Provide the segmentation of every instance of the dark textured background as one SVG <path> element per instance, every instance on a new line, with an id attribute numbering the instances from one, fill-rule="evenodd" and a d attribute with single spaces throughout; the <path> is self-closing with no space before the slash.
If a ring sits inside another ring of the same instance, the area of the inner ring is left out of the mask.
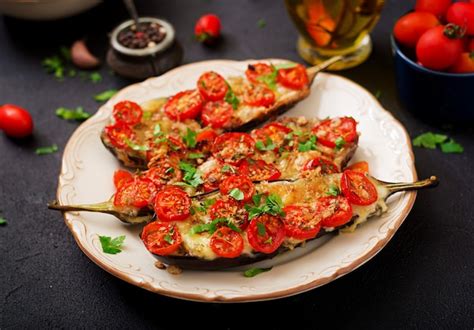
<path id="1" fill-rule="evenodd" d="M 59 83 L 52 76 L 46 75 L 40 65 L 41 59 L 55 52 L 58 46 L 87 35 L 95 52 L 104 56 L 107 31 L 127 16 L 117 1 L 108 3 L 86 14 L 64 21 L 42 24 L 28 24 L 14 19 L 0 18 L 0 103 L 16 103 L 30 110 L 36 125 L 34 137 L 26 141 L 13 141 L 0 134 L 0 209 L 9 222 L 0 229 L 0 328 L 42 328 L 49 327 L 174 328 L 178 325 L 238 328 L 256 325 L 265 329 L 282 327 L 282 320 L 292 321 L 291 327 L 313 328 L 325 320 L 341 328 L 472 328 L 474 324 L 474 241 L 472 237 L 474 226 L 472 161 L 474 157 L 472 128 L 431 126 L 407 113 L 397 102 L 389 43 L 389 33 L 396 18 L 411 7 L 414 1 L 391 0 L 386 4 L 381 21 L 373 33 L 374 51 L 370 59 L 358 68 L 340 73 L 374 92 L 381 90 L 380 102 L 403 123 L 412 136 L 430 130 L 447 133 L 465 146 L 463 155 L 446 155 L 437 150 L 415 149 L 417 171 L 421 178 L 435 173 L 443 180 L 438 189 L 421 192 L 411 213 L 393 239 L 378 255 L 365 265 L 340 279 L 325 286 L 301 295 L 276 301 L 252 304 L 226 305 L 190 303 L 160 296 L 130 285 L 110 275 L 91 262 L 78 248 L 59 214 L 45 209 L 46 201 L 54 199 L 62 152 L 38 157 L 34 152 L 36 147 L 56 143 L 62 149 L 77 125 L 57 119 L 53 111 L 59 106 L 83 106 L 92 113 L 99 107 L 90 96 L 108 88 L 120 88 L 130 83 L 108 74 L 107 67 L 102 68 L 103 83 L 94 84 L 75 78 Z M 296 33 L 285 12 L 283 1 L 268 0 L 210 1 L 143 1 L 137 1 L 140 13 L 163 17 L 175 24 L 179 38 L 185 49 L 185 62 L 222 58 L 237 59 L 276 57 L 299 60 L 295 48 Z M 204 48 L 191 38 L 195 19 L 207 12 L 217 13 L 223 21 L 224 42 L 215 49 Z M 256 26 L 261 17 L 268 22 L 263 30 Z M 179 320 L 169 315 L 174 311 L 182 312 Z"/>

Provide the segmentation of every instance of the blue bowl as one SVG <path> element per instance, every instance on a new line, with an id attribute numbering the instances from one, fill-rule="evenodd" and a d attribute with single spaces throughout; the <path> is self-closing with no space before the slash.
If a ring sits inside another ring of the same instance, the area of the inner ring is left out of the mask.
<path id="1" fill-rule="evenodd" d="M 458 74 L 435 71 L 426 68 L 418 64 L 408 57 L 405 52 L 410 51 L 404 49 L 397 43 L 392 34 L 391 42 L 395 65 L 397 86 L 400 101 L 407 109 L 420 117 L 437 121 L 447 121 L 451 122 L 460 121 L 470 121 L 474 120 L 474 73 Z"/>

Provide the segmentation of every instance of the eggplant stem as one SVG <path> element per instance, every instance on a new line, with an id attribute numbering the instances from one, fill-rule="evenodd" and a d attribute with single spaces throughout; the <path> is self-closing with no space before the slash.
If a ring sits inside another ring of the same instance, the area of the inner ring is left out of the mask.
<path id="1" fill-rule="evenodd" d="M 436 186 L 440 183 L 439 182 L 438 178 L 435 176 L 431 176 L 431 177 L 426 179 L 410 183 L 391 183 L 380 181 L 389 191 L 390 195 L 402 191 L 418 190 Z"/>
<path id="2" fill-rule="evenodd" d="M 341 61 L 345 59 L 345 57 L 341 55 L 337 56 L 332 57 L 325 61 L 317 65 L 307 68 L 307 72 L 310 77 L 314 76 L 321 71 L 325 70 L 326 69 L 335 63 Z"/>

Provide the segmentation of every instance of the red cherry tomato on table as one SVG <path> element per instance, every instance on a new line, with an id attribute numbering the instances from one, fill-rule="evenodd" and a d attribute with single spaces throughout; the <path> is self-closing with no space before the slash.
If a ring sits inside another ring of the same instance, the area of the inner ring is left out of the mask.
<path id="1" fill-rule="evenodd" d="M 262 84 L 250 84 L 244 86 L 243 91 L 243 99 L 246 104 L 251 106 L 260 107 L 258 106 L 269 107 L 275 103 L 275 93 L 269 88 Z"/>
<path id="2" fill-rule="evenodd" d="M 114 105 L 113 116 L 116 121 L 117 122 L 132 126 L 138 124 L 141 120 L 143 114 L 143 110 L 137 103 L 130 101 L 123 101 Z"/>
<path id="3" fill-rule="evenodd" d="M 278 72 L 277 79 L 278 83 L 279 83 L 285 87 L 292 89 L 298 90 L 302 89 L 307 86 L 309 81 L 307 74 L 306 69 L 302 64 L 298 64 L 294 67 L 285 69 L 279 69 Z"/>
<path id="4" fill-rule="evenodd" d="M 178 229 L 174 224 L 167 223 L 163 223 L 155 221 L 148 224 L 144 227 L 140 236 L 148 251 L 155 254 L 165 256 L 177 251 L 182 242 L 182 239 Z"/>
<path id="5" fill-rule="evenodd" d="M 417 0 L 416 3 L 415 7 L 415 11 L 420 12 L 428 12 L 433 14 L 437 16 L 438 17 L 444 17 L 449 7 L 452 3 L 452 0 Z"/>
<path id="6" fill-rule="evenodd" d="M 279 217 L 267 214 L 264 214 L 253 219 L 246 230 L 248 239 L 250 244 L 256 251 L 268 254 L 272 253 L 277 250 L 280 245 L 282 244 L 285 237 L 285 228 L 283 222 Z"/>
<path id="7" fill-rule="evenodd" d="M 396 39 L 399 43 L 405 46 L 414 48 L 422 34 L 431 28 L 436 26 L 440 24 L 439 20 L 432 13 L 426 12 L 413 12 L 408 14 L 401 17 L 395 24 L 393 32 Z"/>
<path id="8" fill-rule="evenodd" d="M 5 104 L 0 107 L 0 129 L 4 131 L 6 135 L 11 137 L 18 138 L 22 138 L 31 135 L 33 131 L 33 121 L 31 115 L 25 109 L 15 105 L 11 104 Z"/>
<path id="9" fill-rule="evenodd" d="M 234 189 L 239 189 L 243 194 L 243 202 L 248 201 L 251 199 L 255 192 L 255 187 L 251 180 L 247 177 L 243 175 L 233 175 L 224 180 L 219 186 L 220 191 L 223 195 L 227 195 Z"/>
<path id="10" fill-rule="evenodd" d="M 184 220 L 189 217 L 190 214 L 191 200 L 187 193 L 181 189 L 176 187 L 168 186 L 160 191 L 156 196 L 154 207 L 157 216 L 160 221 L 179 221 Z"/>
<path id="11" fill-rule="evenodd" d="M 254 153 L 255 149 L 255 142 L 249 134 L 243 133 L 232 132 L 222 134 L 215 139 L 213 144 L 212 151 L 213 156 L 217 159 L 224 162 L 234 165 L 238 165 L 241 161 Z"/>
<path id="12" fill-rule="evenodd" d="M 336 173 L 340 172 L 337 166 L 337 165 L 333 163 L 333 162 L 326 159 L 320 157 L 316 157 L 316 158 L 310 160 L 304 165 L 303 170 L 310 170 L 314 171 L 315 170 L 319 171 L 319 174 L 324 175 Z"/>
<path id="13" fill-rule="evenodd" d="M 105 127 L 105 133 L 108 138 L 113 145 L 118 148 L 123 149 L 129 148 L 127 141 L 133 141 L 135 135 L 132 130 L 129 126 L 123 123 L 118 122 L 117 124 L 111 125 Z"/>
<path id="14" fill-rule="evenodd" d="M 249 64 L 247 69 L 245 73 L 249 81 L 253 83 L 261 83 L 260 79 L 258 78 L 272 74 L 274 70 L 271 66 L 265 63 L 257 63 L 255 64 Z"/>
<path id="15" fill-rule="evenodd" d="M 193 119 L 198 116 L 201 111 L 203 104 L 203 100 L 200 93 L 196 90 L 189 90 L 180 92 L 170 98 L 164 106 L 164 112 L 170 119 L 179 121 L 183 121 L 187 119 Z"/>
<path id="16" fill-rule="evenodd" d="M 221 23 L 219 17 L 213 14 L 208 14 L 200 17 L 196 23 L 194 31 L 196 37 L 198 41 L 206 43 L 211 43 L 215 41 L 220 35 L 221 27 Z"/>
<path id="17" fill-rule="evenodd" d="M 338 118 L 328 119 L 323 121 L 315 126 L 312 131 L 317 137 L 319 142 L 325 146 L 332 148 L 334 148 L 338 139 L 342 138 L 346 144 L 354 141 L 357 137 L 357 129 L 356 131 L 357 123 L 353 118 L 349 117 Z"/>
<path id="18" fill-rule="evenodd" d="M 326 228 L 331 227 L 336 227 L 341 226 L 349 222 L 352 218 L 352 208 L 347 198 L 343 196 L 328 196 L 320 198 L 316 201 L 316 214 L 323 219 L 321 221 L 321 226 Z"/>
<path id="19" fill-rule="evenodd" d="M 221 128 L 225 126 L 230 123 L 234 111 L 231 105 L 224 101 L 219 101 L 215 102 L 207 102 L 204 106 L 201 116 L 202 123 L 206 126 L 209 126 L 215 129 Z"/>
<path id="20" fill-rule="evenodd" d="M 438 26 L 429 30 L 422 35 L 417 44 L 416 51 L 418 61 L 424 66 L 430 69 L 437 70 L 443 70 L 453 65 L 461 55 L 464 47 L 463 42 L 460 38 L 458 27 L 450 25 L 445 26 Z"/>
<path id="21" fill-rule="evenodd" d="M 321 227 L 320 218 L 317 217 L 316 214 L 312 208 L 308 206 L 298 205 L 289 205 L 284 208 L 285 215 L 284 222 L 285 226 L 286 236 L 302 240 L 314 238 L 319 232 Z"/>
<path id="22" fill-rule="evenodd" d="M 117 191 L 114 197 L 114 205 L 120 207 L 130 207 L 143 208 L 152 205 L 154 199 L 157 191 L 155 184 L 151 180 L 144 178 L 135 178 L 135 179 L 118 187 Z"/>
<path id="23" fill-rule="evenodd" d="M 117 189 L 123 185 L 124 184 L 129 182 L 133 180 L 133 176 L 130 172 L 122 170 L 116 170 L 114 173 L 113 180 L 115 188 Z"/>
<path id="24" fill-rule="evenodd" d="M 458 73 L 473 73 L 474 71 L 474 52 L 468 53 L 466 52 L 461 54 L 461 55 L 455 63 L 450 69 L 451 72 Z"/>
<path id="25" fill-rule="evenodd" d="M 341 180 L 341 186 L 343 194 L 349 201 L 351 204 L 358 205 L 369 205 L 377 201 L 378 197 L 377 189 L 371 181 L 367 177 L 364 173 L 348 170 L 344 170 Z"/>
<path id="26" fill-rule="evenodd" d="M 214 253 L 221 257 L 226 258 L 235 258 L 241 255 L 244 245 L 243 239 L 241 235 L 237 232 L 227 227 L 221 227 L 213 234 L 210 240 L 210 246 Z"/>
<path id="27" fill-rule="evenodd" d="M 197 82 L 197 86 L 201 94 L 206 100 L 211 101 L 217 101 L 222 100 L 225 96 L 228 90 L 228 86 L 225 80 L 222 76 L 215 72 L 210 71 L 201 75 Z"/>
<path id="28" fill-rule="evenodd" d="M 265 161 L 261 160 L 255 160 L 249 159 L 245 160 L 240 164 L 238 172 L 243 175 L 248 177 L 252 181 L 265 181 L 263 180 L 271 181 L 279 179 L 281 177 L 281 173 L 276 166 L 270 163 L 266 163 Z"/>
<path id="29" fill-rule="evenodd" d="M 229 198 L 225 197 L 225 198 L 217 200 L 210 208 L 209 213 L 211 219 L 226 218 L 233 222 L 236 226 L 243 230 L 247 227 L 248 223 L 248 213 L 243 206 L 243 204 L 230 197 Z"/>
<path id="30" fill-rule="evenodd" d="M 455 24 L 459 26 L 465 30 L 467 35 L 474 36 L 474 3 L 457 2 L 451 5 L 448 10 L 446 17 L 448 22 Z"/>

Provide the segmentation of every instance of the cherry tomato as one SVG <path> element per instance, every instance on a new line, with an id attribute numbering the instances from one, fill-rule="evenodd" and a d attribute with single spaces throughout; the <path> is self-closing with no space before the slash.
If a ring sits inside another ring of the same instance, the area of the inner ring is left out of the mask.
<path id="1" fill-rule="evenodd" d="M 142 173 L 142 175 L 152 181 L 158 187 L 170 183 L 177 182 L 181 181 L 182 177 L 182 173 L 177 163 L 173 162 L 168 159 L 163 158 L 154 163 L 152 167 L 146 171 Z"/>
<path id="2" fill-rule="evenodd" d="M 113 145 L 118 148 L 124 149 L 129 147 L 126 141 L 133 141 L 135 136 L 132 130 L 129 126 L 122 123 L 115 123 L 117 124 L 106 126 L 105 129 L 105 133 L 108 138 Z"/>
<path id="3" fill-rule="evenodd" d="M 377 201 L 378 197 L 377 189 L 372 182 L 368 179 L 366 175 L 360 172 L 348 170 L 344 170 L 341 180 L 341 185 L 342 191 L 344 196 L 348 198 L 349 202 L 355 205 L 369 205 Z"/>
<path id="4" fill-rule="evenodd" d="M 307 74 L 306 69 L 302 64 L 297 64 L 296 66 L 291 68 L 283 69 L 278 70 L 277 81 L 282 85 L 286 87 L 291 89 L 300 90 L 307 86 L 309 81 Z"/>
<path id="5" fill-rule="evenodd" d="M 427 12 L 413 12 L 408 14 L 401 17 L 395 24 L 393 32 L 396 39 L 399 43 L 405 46 L 414 48 L 422 34 L 431 28 L 441 24 L 437 18 L 434 14 Z"/>
<path id="6" fill-rule="evenodd" d="M 154 199 L 157 191 L 155 184 L 151 180 L 144 178 L 135 178 L 135 179 L 118 187 L 117 191 L 114 197 L 114 205 L 120 207 L 130 207 L 143 208 L 152 205 Z"/>
<path id="7" fill-rule="evenodd" d="M 178 229 L 174 224 L 167 223 L 163 223 L 155 221 L 148 224 L 144 227 L 140 236 L 146 247 L 148 251 L 154 254 L 165 256 L 177 251 L 180 246 L 182 242 L 182 239 Z"/>
<path id="8" fill-rule="evenodd" d="M 189 217 L 190 214 L 191 200 L 187 193 L 181 189 L 177 187 L 171 186 L 167 186 L 156 195 L 154 207 L 156 213 L 159 220 L 164 221 L 179 221 L 184 220 Z"/>
<path id="9" fill-rule="evenodd" d="M 417 44 L 416 51 L 418 61 L 424 66 L 430 69 L 437 70 L 443 70 L 453 65 L 461 55 L 463 51 L 463 43 L 455 26 L 448 25 L 445 27 L 440 25 L 429 30 L 422 35 Z"/>
<path id="10" fill-rule="evenodd" d="M 415 10 L 418 12 L 428 12 L 433 14 L 437 16 L 438 17 L 444 17 L 446 13 L 452 2 L 451 0 L 418 0 L 416 1 Z"/>
<path id="11" fill-rule="evenodd" d="M 450 69 L 451 72 L 458 73 L 473 73 L 474 71 L 474 54 L 473 52 L 469 53 L 465 52 L 466 53 L 462 53 L 458 60 L 455 63 Z"/>
<path id="12" fill-rule="evenodd" d="M 215 129 L 221 128 L 229 124 L 233 115 L 234 110 L 230 104 L 224 101 L 219 101 L 215 102 L 207 102 L 204 106 L 201 116 L 201 120 L 204 126 L 209 126 Z"/>
<path id="13" fill-rule="evenodd" d="M 214 130 L 210 129 L 206 129 L 197 134 L 196 141 L 198 143 L 204 142 L 208 142 L 212 143 L 217 136 L 217 134 Z"/>
<path id="14" fill-rule="evenodd" d="M 240 164 L 238 172 L 243 175 L 248 177 L 252 181 L 271 181 L 279 179 L 281 177 L 281 173 L 276 166 L 270 163 L 266 163 L 266 162 L 262 160 L 258 160 L 246 159 Z"/>
<path id="15" fill-rule="evenodd" d="M 31 115 L 25 109 L 15 105 L 11 104 L 5 104 L 0 107 L 0 129 L 4 131 L 6 135 L 11 137 L 18 138 L 22 138 L 31 135 L 33 131 L 33 121 Z"/>
<path id="16" fill-rule="evenodd" d="M 224 180 L 219 186 L 220 191 L 224 195 L 228 195 L 232 190 L 238 188 L 243 194 L 243 202 L 248 201 L 251 199 L 255 192 L 255 187 L 251 180 L 247 177 L 243 175 L 233 175 Z"/>
<path id="17" fill-rule="evenodd" d="M 113 114 L 114 119 L 118 122 L 128 125 L 132 126 L 140 122 L 143 114 L 143 110 L 137 103 L 130 101 L 123 101 L 114 105 Z"/>
<path id="18" fill-rule="evenodd" d="M 474 36 L 474 3 L 456 2 L 451 5 L 448 10 L 446 17 L 448 22 L 455 24 L 466 30 L 466 35 Z"/>
<path id="19" fill-rule="evenodd" d="M 253 219 L 250 223 L 246 231 L 250 245 L 257 251 L 267 254 L 274 253 L 282 243 L 285 237 L 285 228 L 283 223 L 279 217 L 267 214 L 264 214 Z"/>
<path id="20" fill-rule="evenodd" d="M 203 100 L 200 93 L 196 90 L 189 90 L 180 92 L 170 98 L 164 106 L 164 112 L 170 119 L 179 121 L 183 121 L 187 119 L 193 119 L 197 117 L 201 111 L 203 104 Z"/>
<path id="21" fill-rule="evenodd" d="M 220 36 L 221 24 L 219 17 L 213 14 L 206 14 L 208 15 L 201 16 L 196 23 L 194 31 L 195 31 L 195 35 L 198 41 L 210 44 L 214 42 Z"/>
<path id="22" fill-rule="evenodd" d="M 250 84 L 244 86 L 243 91 L 243 100 L 247 105 L 259 107 L 259 106 L 268 107 L 274 104 L 275 100 L 275 96 L 274 92 L 263 84 Z"/>
<path id="23" fill-rule="evenodd" d="M 273 73 L 274 69 L 269 65 L 265 63 L 258 63 L 254 64 L 249 64 L 247 69 L 245 73 L 249 81 L 253 83 L 260 83 L 262 82 L 258 79 L 261 77 L 269 75 Z"/>
<path id="24" fill-rule="evenodd" d="M 210 246 L 213 252 L 219 256 L 225 258 L 234 258 L 238 257 L 242 253 L 244 244 L 242 236 L 237 232 L 227 227 L 221 227 L 213 234 L 210 240 Z"/>
<path id="25" fill-rule="evenodd" d="M 233 166 L 226 164 L 225 165 L 219 162 L 218 164 L 208 171 L 203 174 L 202 178 L 204 182 L 203 187 L 205 192 L 216 190 L 219 188 L 220 183 L 233 174 L 237 173 L 237 170 Z"/>
<path id="26" fill-rule="evenodd" d="M 253 134 L 255 135 L 257 139 L 263 141 L 261 142 L 267 143 L 267 139 L 270 139 L 275 146 L 275 149 L 277 149 L 285 143 L 285 139 L 288 134 L 293 130 L 277 122 L 267 124 L 261 128 L 254 130 Z"/>
<path id="27" fill-rule="evenodd" d="M 197 82 L 197 86 L 201 94 L 206 100 L 211 101 L 217 101 L 222 100 L 225 96 L 228 90 L 228 86 L 225 80 L 222 76 L 215 72 L 210 71 L 201 75 Z"/>
<path id="28" fill-rule="evenodd" d="M 249 134 L 243 133 L 232 132 L 222 134 L 215 139 L 213 145 L 212 149 L 212 153 L 215 158 L 219 160 L 230 164 L 237 165 L 244 159 L 255 153 L 255 142 Z"/>
<path id="29" fill-rule="evenodd" d="M 117 189 L 122 186 L 122 185 L 131 181 L 134 179 L 132 173 L 122 170 L 119 169 L 114 172 L 113 180 L 115 188 Z"/>
<path id="30" fill-rule="evenodd" d="M 317 137 L 319 142 L 325 146 L 332 148 L 334 148 L 338 139 L 341 138 L 347 143 L 353 142 L 357 137 L 357 129 L 356 131 L 357 123 L 353 118 L 349 117 L 343 117 L 341 118 L 327 119 L 318 124 L 313 128 L 313 132 Z"/>
<path id="31" fill-rule="evenodd" d="M 326 159 L 320 157 L 316 157 L 316 158 L 310 160 L 304 165 L 303 170 L 312 170 L 312 171 L 316 170 L 322 175 L 337 173 L 339 172 L 337 165 L 333 163 L 333 162 Z"/>
<path id="32" fill-rule="evenodd" d="M 369 171 L 369 166 L 367 162 L 365 161 L 359 161 L 361 162 L 357 162 L 351 165 L 346 168 L 348 170 L 356 171 L 364 173 L 368 173 Z"/>
<path id="33" fill-rule="evenodd" d="M 316 236 L 320 230 L 321 226 L 320 218 L 317 217 L 314 210 L 310 206 L 291 205 L 284 208 L 285 216 L 283 220 L 285 225 L 286 236 L 302 240 L 310 239 L 316 237 Z"/>
<path id="34" fill-rule="evenodd" d="M 326 228 L 331 227 L 336 227 L 341 226 L 349 222 L 352 218 L 352 208 L 347 198 L 343 196 L 329 196 L 320 198 L 316 202 L 316 213 L 318 217 L 322 218 L 321 222 L 321 226 Z"/>
<path id="35" fill-rule="evenodd" d="M 248 223 L 248 213 L 245 209 L 241 203 L 230 197 L 226 197 L 218 200 L 210 207 L 209 214 L 212 220 L 219 218 L 226 218 L 233 222 L 236 226 L 243 230 L 247 227 Z"/>

